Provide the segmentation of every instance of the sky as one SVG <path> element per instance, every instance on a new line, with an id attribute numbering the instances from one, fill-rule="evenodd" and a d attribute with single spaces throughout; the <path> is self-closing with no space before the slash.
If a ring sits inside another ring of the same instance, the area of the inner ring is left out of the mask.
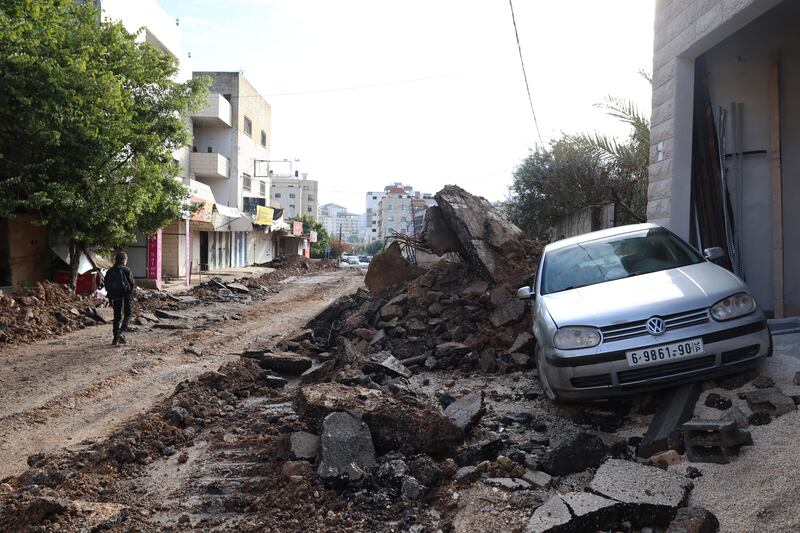
<path id="1" fill-rule="evenodd" d="M 272 107 L 271 159 L 299 159 L 299 169 L 318 181 L 320 203 L 336 202 L 356 213 L 364 212 L 366 191 L 382 190 L 385 185 L 398 181 L 433 194 L 447 184 L 457 184 L 492 201 L 506 199 L 514 168 L 536 147 L 562 134 L 598 131 L 620 137 L 627 136 L 627 128 L 594 106 L 610 95 L 628 98 L 649 115 L 651 87 L 638 71 L 651 72 L 654 0 L 514 0 L 514 10 L 538 128 L 537 133 L 526 90 L 508 1 L 499 0 L 159 0 L 166 13 L 179 19 L 184 50 L 191 55 L 191 67 L 198 71 L 242 71 Z"/>

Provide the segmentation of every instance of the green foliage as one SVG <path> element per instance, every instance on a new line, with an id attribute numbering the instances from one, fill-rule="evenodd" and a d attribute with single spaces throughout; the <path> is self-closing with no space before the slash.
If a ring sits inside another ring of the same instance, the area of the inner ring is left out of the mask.
<path id="1" fill-rule="evenodd" d="M 140 43 L 118 23 L 101 22 L 94 3 L 71 0 L 0 0 L 0 214 L 2 218 L 21 211 L 37 213 L 41 223 L 76 243 L 112 248 L 133 242 L 137 231 L 151 233 L 180 216 L 181 204 L 188 192 L 178 179 L 172 151 L 190 142 L 185 113 L 202 105 L 208 80 L 176 82 L 177 62 L 162 51 L 146 43 Z"/>
<path id="2" fill-rule="evenodd" d="M 365 251 L 367 255 L 376 255 L 382 251 L 384 247 L 384 239 L 380 239 L 372 242 L 366 245 Z"/>
<path id="3" fill-rule="evenodd" d="M 324 251 L 326 247 L 330 246 L 330 237 L 326 229 L 322 223 L 317 221 L 315 217 L 308 215 L 303 215 L 301 216 L 296 216 L 290 219 L 289 222 L 296 221 L 301 221 L 303 225 L 303 233 L 307 234 L 313 231 L 317 231 L 317 242 L 311 244 L 311 255 L 316 258 L 324 256 Z"/>
<path id="4" fill-rule="evenodd" d="M 599 206 L 616 203 L 616 225 L 646 221 L 647 178 L 649 159 L 650 137 L 650 121 L 631 103 L 617 98 L 608 97 L 604 103 L 597 105 L 612 116 L 631 126 L 631 134 L 624 142 L 598 133 L 571 135 L 565 135 L 546 148 L 531 153 L 515 170 L 509 198 L 504 207 L 508 217 L 535 239 L 549 240 L 549 229 L 563 218 L 589 206 Z"/>

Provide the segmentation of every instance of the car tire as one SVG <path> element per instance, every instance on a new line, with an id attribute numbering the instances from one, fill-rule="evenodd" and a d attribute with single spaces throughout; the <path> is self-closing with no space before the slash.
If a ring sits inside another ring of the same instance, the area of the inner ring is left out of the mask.
<path id="1" fill-rule="evenodd" d="M 561 398 L 556 391 L 551 388 L 543 370 L 544 353 L 543 348 L 537 346 L 535 354 L 535 360 L 539 384 L 545 397 L 551 402 L 557 405 L 563 403 Z"/>

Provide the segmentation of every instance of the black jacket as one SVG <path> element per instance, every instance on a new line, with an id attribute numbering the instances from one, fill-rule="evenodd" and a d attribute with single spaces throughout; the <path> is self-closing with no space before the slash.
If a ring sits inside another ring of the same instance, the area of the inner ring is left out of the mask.
<path id="1" fill-rule="evenodd" d="M 105 286 L 107 293 L 107 298 L 114 299 L 130 296 L 134 290 L 135 284 L 134 278 L 131 271 L 127 266 L 116 264 L 108 270 L 105 275 Z M 119 283 L 120 277 L 128 285 L 128 290 L 126 291 L 123 283 Z"/>

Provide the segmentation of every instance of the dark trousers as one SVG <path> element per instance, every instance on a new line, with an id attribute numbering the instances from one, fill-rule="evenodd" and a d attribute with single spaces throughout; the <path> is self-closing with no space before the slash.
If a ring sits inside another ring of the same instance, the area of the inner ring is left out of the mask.
<path id="1" fill-rule="evenodd" d="M 113 308 L 113 334 L 115 338 L 121 335 L 124 336 L 126 331 L 132 314 L 131 305 L 131 300 L 129 296 L 117 298 L 110 300 Z"/>

